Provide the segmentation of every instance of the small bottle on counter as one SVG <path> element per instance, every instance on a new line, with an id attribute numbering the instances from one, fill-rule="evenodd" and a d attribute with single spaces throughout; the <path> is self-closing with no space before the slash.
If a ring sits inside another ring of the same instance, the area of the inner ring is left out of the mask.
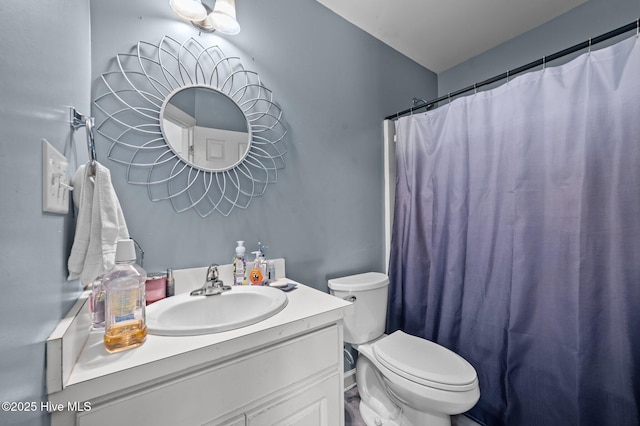
<path id="1" fill-rule="evenodd" d="M 170 297 L 175 295 L 175 282 L 172 268 L 168 268 L 167 271 L 166 292 L 166 297 Z"/>
<path id="2" fill-rule="evenodd" d="M 252 285 L 264 285 L 267 283 L 268 265 L 268 261 L 266 260 L 264 251 L 267 247 L 258 242 L 258 250 L 251 253 L 255 255 L 252 268 L 249 274 L 249 280 Z"/>
<path id="3" fill-rule="evenodd" d="M 234 285 L 246 285 L 246 267 L 245 252 L 244 241 L 237 241 L 237 246 L 235 250 L 235 256 L 233 262 L 233 273 Z"/>
<path id="4" fill-rule="evenodd" d="M 273 261 L 269 261 L 268 264 L 268 281 L 269 283 L 276 280 L 276 275 L 275 262 Z"/>
<path id="5" fill-rule="evenodd" d="M 262 285 L 267 285 L 268 283 L 269 275 L 268 267 L 269 269 L 269 262 L 266 258 L 266 253 L 265 253 L 267 246 L 262 245 L 259 243 L 259 250 L 261 254 L 260 259 L 260 268 L 263 275 L 263 280 L 261 284 Z"/>
<path id="6" fill-rule="evenodd" d="M 145 290 L 146 272 L 135 263 L 136 257 L 134 242 L 130 239 L 117 241 L 115 264 L 114 268 L 104 276 L 103 283 L 105 294 L 105 325 L 104 344 L 107 352 L 117 352 L 139 346 L 145 342 L 147 333 L 145 314 Z"/>

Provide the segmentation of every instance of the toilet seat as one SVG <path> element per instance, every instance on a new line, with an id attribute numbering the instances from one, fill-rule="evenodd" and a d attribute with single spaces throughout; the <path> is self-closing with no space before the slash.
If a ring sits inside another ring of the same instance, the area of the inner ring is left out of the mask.
<path id="1" fill-rule="evenodd" d="M 409 335 L 401 331 L 397 331 L 375 342 L 372 347 L 375 358 L 386 368 L 406 379 L 422 385 L 437 389 L 452 391 L 467 391 L 476 388 L 478 384 L 476 371 L 466 360 L 455 353 L 433 342 L 417 337 Z"/>

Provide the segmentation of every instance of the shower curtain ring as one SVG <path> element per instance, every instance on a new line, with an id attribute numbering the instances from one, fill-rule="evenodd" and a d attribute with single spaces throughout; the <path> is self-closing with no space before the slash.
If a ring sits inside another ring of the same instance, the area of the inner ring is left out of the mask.
<path id="1" fill-rule="evenodd" d="M 509 76 L 510 72 L 509 69 L 506 73 L 506 80 L 508 84 L 509 82 Z"/>
<path id="2" fill-rule="evenodd" d="M 640 37 L 640 17 L 637 21 L 636 36 L 639 37 Z"/>
<path id="3" fill-rule="evenodd" d="M 477 83 L 474 83 L 474 94 L 477 94 Z"/>
<path id="4" fill-rule="evenodd" d="M 592 40 L 593 39 L 589 38 L 589 42 L 588 42 L 589 44 L 588 49 L 588 53 L 591 53 Z"/>
<path id="5" fill-rule="evenodd" d="M 546 68 L 546 56 L 543 56 L 542 70 L 544 71 Z"/>

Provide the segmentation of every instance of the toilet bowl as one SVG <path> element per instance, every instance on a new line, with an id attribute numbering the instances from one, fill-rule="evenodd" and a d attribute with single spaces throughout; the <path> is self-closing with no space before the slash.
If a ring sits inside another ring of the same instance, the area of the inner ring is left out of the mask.
<path id="1" fill-rule="evenodd" d="M 346 316 L 344 322 L 345 342 L 352 344 L 359 354 L 356 366 L 356 382 L 361 400 L 359 408 L 364 421 L 369 426 L 451 426 L 450 416 L 467 411 L 475 405 L 480 395 L 476 371 L 466 360 L 455 353 L 433 342 L 398 331 L 388 335 L 383 334 L 386 317 L 386 309 L 389 279 L 386 275 L 378 273 L 367 273 L 329 280 L 329 287 L 333 295 L 352 301 L 355 305 L 352 313 Z"/>

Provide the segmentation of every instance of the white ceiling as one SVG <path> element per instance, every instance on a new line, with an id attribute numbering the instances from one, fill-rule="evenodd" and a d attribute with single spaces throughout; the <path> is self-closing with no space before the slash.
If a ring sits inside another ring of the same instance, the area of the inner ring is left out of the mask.
<path id="1" fill-rule="evenodd" d="M 427 68 L 437 73 L 444 71 L 462 62 L 532 29 L 564 13 L 587 0 L 321 0 L 317 1 L 352 23 Z"/>

